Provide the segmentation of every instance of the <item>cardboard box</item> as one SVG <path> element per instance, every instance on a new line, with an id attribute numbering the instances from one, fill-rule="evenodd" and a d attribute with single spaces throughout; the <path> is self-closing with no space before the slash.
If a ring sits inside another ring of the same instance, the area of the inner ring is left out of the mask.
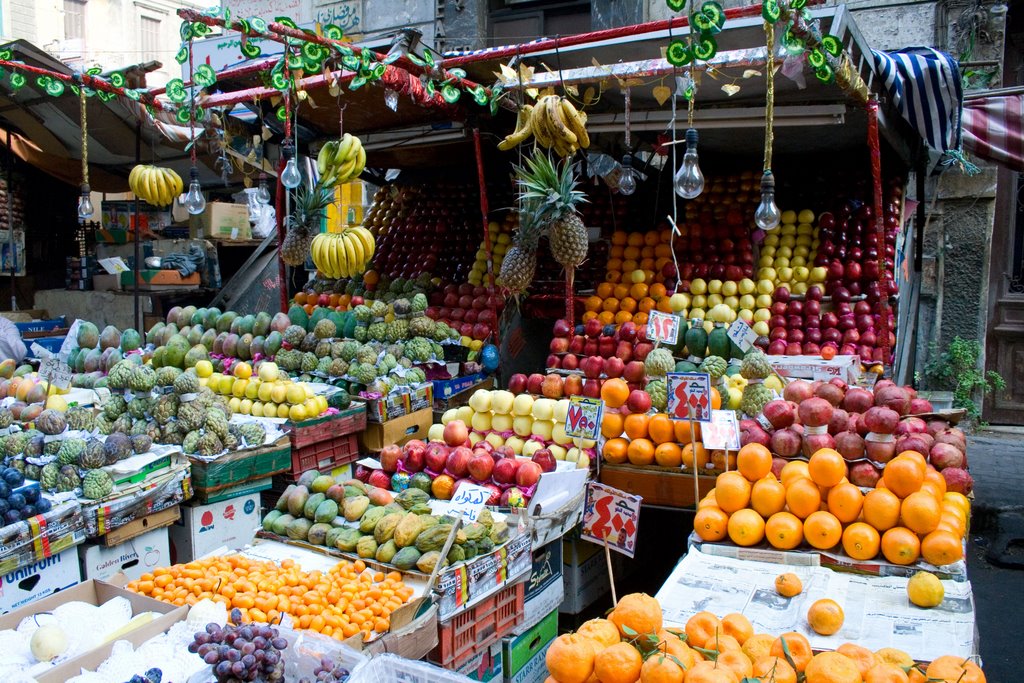
<path id="1" fill-rule="evenodd" d="M 151 572 L 154 568 L 171 565 L 168 529 L 164 527 L 150 531 L 113 547 L 91 544 L 79 546 L 79 559 L 83 579 L 107 580 L 122 571 L 130 580 L 138 579 L 143 573 Z"/>
<path id="2" fill-rule="evenodd" d="M 156 529 L 168 527 L 177 522 L 180 517 L 180 506 L 176 505 L 170 508 L 156 512 L 134 520 L 103 535 L 97 540 L 108 547 L 116 546 Z"/>
<path id="3" fill-rule="evenodd" d="M 127 233 L 134 229 L 136 222 L 135 203 L 132 199 L 128 201 L 116 200 L 101 201 L 101 224 L 104 231 L 112 232 L 116 230 Z M 170 211 L 151 206 L 144 201 L 139 201 L 138 223 L 143 229 L 151 231 L 164 228 L 172 223 Z"/>
<path id="4" fill-rule="evenodd" d="M 433 422 L 433 412 L 428 408 L 379 424 L 375 423 L 368 424 L 365 430 L 360 434 L 360 444 L 365 451 L 381 451 L 385 445 L 396 444 L 401 445 L 412 439 L 425 439 L 429 429 Z"/>
<path id="5" fill-rule="evenodd" d="M 196 272 L 184 277 L 176 270 L 158 269 L 145 269 L 138 271 L 120 272 L 120 284 L 123 289 L 133 288 L 133 275 L 135 275 L 140 289 L 149 290 L 165 288 L 181 288 L 198 287 L 201 282 L 200 274 Z"/>
<path id="6" fill-rule="evenodd" d="M 247 205 L 222 202 L 212 202 L 207 204 L 205 212 L 197 217 L 192 217 L 190 225 L 190 234 L 194 237 L 207 237 L 225 240 L 248 240 L 252 238 Z"/>
<path id="7" fill-rule="evenodd" d="M 482 373 L 475 373 L 466 376 L 445 380 L 432 380 L 435 401 L 436 400 L 446 400 L 482 381 L 487 377 Z"/>
<path id="8" fill-rule="evenodd" d="M 61 553 L 4 575 L 0 577 L 0 613 L 6 614 L 48 596 L 76 585 L 82 580 L 75 548 L 69 548 Z M 19 620 L 8 626 L 0 626 L 0 630 L 16 627 Z M 0 624 L 4 624 L 5 618 L 0 618 Z M 63 598 L 55 603 L 63 603 Z"/>
<path id="9" fill-rule="evenodd" d="M 193 499 L 195 502 L 205 504 L 218 502 L 251 494 L 256 494 L 271 489 L 273 485 L 273 477 L 266 477 L 258 479 L 247 481 L 237 485 L 213 491 L 197 490 Z"/>
<path id="10" fill-rule="evenodd" d="M 483 683 L 498 683 L 502 681 L 504 668 L 502 642 L 498 641 L 475 654 L 465 663 L 455 668 L 455 672 L 461 674 L 471 680 Z"/>
<path id="11" fill-rule="evenodd" d="M 488 377 L 466 387 L 459 391 L 443 397 L 438 394 L 438 386 L 450 388 L 456 388 L 462 385 L 461 378 L 457 378 L 453 380 L 436 380 L 432 382 L 434 402 L 433 406 L 435 411 L 442 412 L 452 408 L 460 407 L 467 404 L 469 399 L 475 391 L 483 389 L 494 389 L 494 377 Z M 471 375 L 476 378 L 479 375 Z"/>
<path id="12" fill-rule="evenodd" d="M 408 396 L 405 392 L 396 390 L 378 399 L 366 399 L 367 411 L 367 420 L 372 423 L 381 424 L 401 417 L 410 413 Z"/>
<path id="13" fill-rule="evenodd" d="M 121 291 L 121 279 L 119 273 L 114 275 L 104 273 L 92 276 L 93 289 L 97 291 Z"/>
<path id="14" fill-rule="evenodd" d="M 542 621 L 552 611 L 556 612 L 564 599 L 563 556 L 562 542 L 559 540 L 532 551 L 532 566 L 530 575 L 527 580 L 524 604 L 524 619 L 511 631 L 517 635 L 524 634 Z"/>
<path id="15" fill-rule="evenodd" d="M 578 614 L 599 599 L 611 589 L 604 551 L 601 546 L 577 539 L 563 540 L 563 565 L 564 599 L 558 611 L 570 614 Z M 623 556 L 616 552 L 612 552 L 613 569 L 619 575 L 625 564 Z"/>
<path id="16" fill-rule="evenodd" d="M 558 634 L 558 612 L 557 608 L 546 615 L 540 622 L 524 633 L 514 638 L 503 638 L 503 654 L 504 672 L 503 679 L 505 683 L 542 683 L 548 675 L 545 660 L 546 651 Z"/>
<path id="17" fill-rule="evenodd" d="M 260 523 L 260 497 L 258 492 L 243 496 L 210 504 L 181 506 L 181 520 L 169 529 L 171 548 L 171 564 L 185 563 L 204 556 L 220 547 L 239 548 L 249 543 Z"/>

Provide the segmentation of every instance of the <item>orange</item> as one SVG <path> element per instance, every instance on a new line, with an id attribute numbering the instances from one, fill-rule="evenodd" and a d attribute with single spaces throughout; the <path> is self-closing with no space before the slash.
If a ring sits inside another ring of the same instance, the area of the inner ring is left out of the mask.
<path id="1" fill-rule="evenodd" d="M 790 550 L 796 548 L 803 540 L 804 534 L 802 521 L 791 513 L 782 511 L 774 514 L 765 523 L 765 534 L 770 545 L 775 548 L 783 550 Z"/>
<path id="2" fill-rule="evenodd" d="M 701 661 L 694 665 L 687 673 L 685 679 L 687 683 L 739 683 L 739 680 L 732 669 L 725 666 L 719 666 L 717 662 L 709 661 Z M 642 678 L 640 683 L 646 683 Z"/>
<path id="3" fill-rule="evenodd" d="M 634 299 L 639 300 L 644 298 L 648 296 L 648 286 L 643 283 L 636 283 L 630 288 L 629 293 Z"/>
<path id="4" fill-rule="evenodd" d="M 936 566 L 942 566 L 956 562 L 963 558 L 963 547 L 959 536 L 947 531 L 935 530 L 926 535 L 921 543 L 921 555 L 926 562 Z"/>
<path id="5" fill-rule="evenodd" d="M 645 297 L 640 299 L 638 307 L 640 312 L 644 313 L 648 313 L 658 307 L 660 311 L 660 302 L 656 302 L 653 298 L 649 297 Z"/>
<path id="6" fill-rule="evenodd" d="M 719 652 L 734 651 L 741 652 L 741 645 L 734 637 L 724 634 L 720 628 L 718 633 L 710 638 L 705 644 L 705 648 Z"/>
<path id="7" fill-rule="evenodd" d="M 648 435 L 648 426 L 649 418 L 646 414 L 638 413 L 631 413 L 626 418 L 624 422 L 624 430 L 628 438 L 635 439 L 646 438 Z"/>
<path id="8" fill-rule="evenodd" d="M 753 626 L 747 617 L 740 613 L 731 613 L 726 615 L 721 619 L 722 629 L 723 633 L 736 639 L 740 646 L 744 645 L 746 641 L 753 635 Z"/>
<path id="9" fill-rule="evenodd" d="M 943 502 L 951 504 L 960 509 L 964 516 L 969 516 L 971 507 L 970 500 L 962 494 L 957 492 L 947 492 L 943 497 Z"/>
<path id="10" fill-rule="evenodd" d="M 713 507 L 718 508 L 717 501 L 714 495 L 714 489 L 711 489 L 701 500 L 698 504 L 697 508 L 701 509 L 705 507 Z"/>
<path id="11" fill-rule="evenodd" d="M 909 565 L 916 561 L 920 554 L 920 541 L 915 533 L 904 527 L 893 527 L 882 534 L 881 543 L 882 553 L 889 562 L 900 565 Z"/>
<path id="12" fill-rule="evenodd" d="M 618 246 L 626 245 L 628 240 L 628 234 L 623 231 L 619 230 L 614 232 L 613 232 L 611 240 L 612 244 Z"/>
<path id="13" fill-rule="evenodd" d="M 632 440 L 627 449 L 627 458 L 631 464 L 640 466 L 653 464 L 654 460 L 655 447 L 651 441 L 645 438 L 640 438 Z"/>
<path id="14" fill-rule="evenodd" d="M 808 461 L 808 472 L 811 479 L 820 486 L 829 487 L 836 486 L 847 474 L 846 461 L 836 450 L 828 448 L 823 448 L 815 452 Z"/>
<path id="15" fill-rule="evenodd" d="M 751 482 L 759 481 L 771 473 L 772 457 L 771 451 L 766 447 L 757 443 L 749 443 L 741 448 L 737 455 L 737 464 L 739 472 Z"/>
<path id="16" fill-rule="evenodd" d="M 610 310 L 606 310 L 602 312 L 598 315 L 598 320 L 604 325 L 610 325 L 614 323 L 614 318 L 615 314 L 614 309 Z"/>
<path id="17" fill-rule="evenodd" d="M 602 451 L 602 455 L 605 461 L 614 464 L 618 464 L 625 463 L 628 459 L 628 452 L 629 442 L 623 438 L 612 438 L 605 442 Z"/>
<path id="18" fill-rule="evenodd" d="M 682 456 L 681 449 L 678 444 L 670 442 L 661 444 L 656 447 L 654 456 L 657 464 L 663 467 L 667 467 L 680 468 L 682 461 Z"/>
<path id="19" fill-rule="evenodd" d="M 794 667 L 798 673 L 804 672 L 813 655 L 810 644 L 806 637 L 797 632 L 787 632 L 779 636 L 773 643 L 769 653 L 770 655 L 782 658 L 786 658 L 782 643 L 784 639 L 789 653 L 789 658 L 793 660 Z"/>
<path id="20" fill-rule="evenodd" d="M 596 295 L 602 299 L 607 298 L 612 295 L 614 288 L 614 284 L 607 282 L 603 282 L 598 285 L 596 291 Z"/>
<path id="21" fill-rule="evenodd" d="M 814 656 L 808 664 L 804 672 L 806 683 L 862 683 L 862 677 L 854 661 L 839 652 L 823 652 Z"/>
<path id="22" fill-rule="evenodd" d="M 674 441 L 675 434 L 673 422 L 666 413 L 658 413 L 650 417 L 648 424 L 648 433 L 651 440 L 656 444 L 661 444 Z"/>
<path id="23" fill-rule="evenodd" d="M 746 679 L 753 674 L 752 661 L 738 649 L 736 650 L 726 650 L 721 652 L 716 659 L 719 668 L 728 668 L 735 674 L 737 679 L 742 680 Z"/>
<path id="24" fill-rule="evenodd" d="M 630 322 L 633 318 L 632 314 L 625 310 L 621 310 L 615 314 L 614 322 L 616 325 L 620 325 L 626 322 Z"/>
<path id="25" fill-rule="evenodd" d="M 928 681 L 947 683 L 985 683 L 986 677 L 980 668 L 973 662 L 968 659 L 964 659 L 950 655 L 943 655 L 932 661 L 925 670 Z"/>
<path id="26" fill-rule="evenodd" d="M 619 310 L 628 312 L 632 313 L 636 312 L 637 308 L 637 301 L 631 297 L 625 297 L 619 301 Z"/>
<path id="27" fill-rule="evenodd" d="M 777 593 L 782 596 L 788 598 L 793 597 L 801 593 L 803 588 L 801 579 L 795 573 L 784 573 L 776 577 L 774 584 Z"/>
<path id="28" fill-rule="evenodd" d="M 789 511 L 801 519 L 805 519 L 814 512 L 819 511 L 821 504 L 821 495 L 817 486 L 811 479 L 798 478 L 787 486 L 786 501 Z"/>
<path id="29" fill-rule="evenodd" d="M 588 620 L 588 621 L 581 625 L 577 632 L 580 635 L 589 638 L 593 640 L 603 647 L 608 648 L 620 642 L 620 634 L 617 626 L 607 619 L 599 618 Z"/>
<path id="30" fill-rule="evenodd" d="M 864 521 L 879 531 L 883 532 L 898 525 L 900 510 L 900 500 L 894 493 L 886 489 L 876 489 L 869 492 L 864 498 L 862 510 Z"/>
<path id="31" fill-rule="evenodd" d="M 594 673 L 599 683 L 635 683 L 640 677 L 643 660 L 639 652 L 631 644 L 620 642 L 607 647 L 596 655 L 594 662 Z"/>
<path id="32" fill-rule="evenodd" d="M 601 433 L 607 440 L 621 436 L 624 430 L 624 426 L 625 416 L 619 413 L 608 411 L 603 413 L 601 429 Z"/>
<path id="33" fill-rule="evenodd" d="M 813 547 L 823 550 L 827 550 L 834 547 L 841 541 L 842 531 L 842 526 L 838 519 L 829 512 L 820 510 L 808 516 L 803 523 L 805 540 Z"/>
<path id="34" fill-rule="evenodd" d="M 643 662 L 639 679 L 641 683 L 684 683 L 684 671 L 671 657 L 659 654 L 655 654 Z"/>
<path id="35" fill-rule="evenodd" d="M 927 683 L 927 677 L 920 665 L 916 665 L 906 670 L 908 679 L 908 683 Z"/>
<path id="36" fill-rule="evenodd" d="M 797 683 L 797 675 L 793 667 L 789 665 L 784 658 L 772 656 L 766 656 L 754 661 L 752 668 L 752 676 L 766 683 Z"/>
<path id="37" fill-rule="evenodd" d="M 902 669 L 892 664 L 884 663 L 878 663 L 863 674 L 864 678 L 864 683 L 909 683 L 909 677 Z"/>
<path id="38" fill-rule="evenodd" d="M 804 478 L 809 479 L 808 464 L 800 460 L 794 460 L 787 463 L 782 469 L 779 477 L 782 483 L 788 488 L 799 478 Z"/>
<path id="39" fill-rule="evenodd" d="M 866 648 L 855 644 L 847 642 L 836 648 L 836 651 L 847 656 L 857 664 L 858 669 L 863 677 L 872 668 L 879 663 L 873 652 Z"/>
<path id="40" fill-rule="evenodd" d="M 891 663 L 905 670 L 915 665 L 913 658 L 909 654 L 902 650 L 889 647 L 880 649 L 875 652 L 876 660 L 883 663 Z"/>
<path id="41" fill-rule="evenodd" d="M 549 674 L 560 683 L 586 683 L 591 677 L 594 671 L 595 658 L 600 646 L 594 641 L 578 634 L 564 634 L 557 637 L 551 644 L 546 654 L 546 663 Z"/>
<path id="42" fill-rule="evenodd" d="M 782 511 L 785 507 L 785 487 L 772 474 L 757 480 L 752 487 L 750 497 L 750 506 L 765 518 L 769 518 L 774 514 Z"/>
<path id="43" fill-rule="evenodd" d="M 582 318 L 582 322 L 585 323 L 591 319 L 594 319 L 598 317 L 597 313 L 591 311 L 583 312 Z"/>
<path id="44" fill-rule="evenodd" d="M 859 488 L 851 483 L 847 482 L 836 485 L 829 490 L 827 501 L 829 511 L 841 522 L 847 524 L 853 522 L 860 516 L 864 497 Z"/>
<path id="45" fill-rule="evenodd" d="M 716 507 L 706 507 L 698 510 L 694 517 L 694 530 L 701 539 L 705 541 L 711 542 L 723 540 L 727 535 L 729 520 L 729 516 L 720 509 Z"/>
<path id="46" fill-rule="evenodd" d="M 941 503 L 944 492 L 934 481 L 928 480 L 927 475 L 925 480 L 922 484 L 918 492 L 924 492 L 932 496 L 937 502 Z"/>
<path id="47" fill-rule="evenodd" d="M 597 312 L 602 310 L 603 298 L 595 295 L 587 297 L 584 301 L 584 309 L 587 311 L 592 311 Z"/>
<path id="48" fill-rule="evenodd" d="M 691 469 L 695 467 L 700 471 L 704 471 L 709 461 L 709 453 L 700 442 L 695 444 L 689 443 L 685 444 L 682 450 L 682 462 L 684 467 Z M 696 452 L 696 463 L 694 463 L 694 452 Z"/>
<path id="49" fill-rule="evenodd" d="M 931 482 L 938 488 L 941 490 L 942 494 L 940 497 L 940 502 L 947 492 L 947 485 L 944 477 L 936 470 L 932 469 L 926 471 L 925 478 L 925 483 Z"/>
<path id="50" fill-rule="evenodd" d="M 923 491 L 917 491 L 910 494 L 902 501 L 900 515 L 900 523 L 920 535 L 928 534 L 936 528 L 940 520 L 941 510 L 940 505 L 932 495 Z"/>
<path id="51" fill-rule="evenodd" d="M 827 345 L 821 348 L 821 357 L 826 360 L 830 360 L 836 356 L 837 350 L 833 345 Z"/>
<path id="52" fill-rule="evenodd" d="M 751 636 L 743 644 L 741 650 L 745 654 L 754 662 L 756 667 L 756 662 L 768 656 L 771 645 L 775 638 L 769 634 L 759 633 Z"/>
<path id="53" fill-rule="evenodd" d="M 729 518 L 727 529 L 730 539 L 739 546 L 752 546 L 763 540 L 765 531 L 765 522 L 759 514 L 750 509 L 742 509 L 732 514 Z"/>
<path id="54" fill-rule="evenodd" d="M 720 449 L 711 451 L 711 461 L 713 468 L 717 471 L 736 471 L 736 454 Z"/>
<path id="55" fill-rule="evenodd" d="M 711 403 L 712 409 L 716 410 L 721 409 L 722 400 L 719 391 L 713 385 L 711 388 Z"/>
<path id="56" fill-rule="evenodd" d="M 843 624 L 845 615 L 841 606 L 832 599 L 819 599 L 812 604 L 807 613 L 807 621 L 812 630 L 821 635 L 832 635 L 839 631 Z"/>
<path id="57" fill-rule="evenodd" d="M 651 285 L 649 291 L 649 296 L 654 299 L 658 300 L 666 296 L 667 292 L 665 285 L 661 283 L 656 283 Z"/>
<path id="58" fill-rule="evenodd" d="M 617 299 L 621 299 L 629 296 L 629 287 L 625 284 L 617 284 L 614 288 L 613 294 L 613 298 Z"/>
<path id="59" fill-rule="evenodd" d="M 658 634 L 662 642 L 658 645 L 657 649 L 666 654 L 674 657 L 687 669 L 692 667 L 696 660 L 694 651 L 684 642 L 685 634 L 678 634 L 667 631 L 663 631 Z"/>
<path id="60" fill-rule="evenodd" d="M 674 421 L 675 436 L 676 441 L 682 444 L 689 444 L 693 441 L 700 442 L 701 438 L 700 423 L 694 422 L 693 438 L 691 439 L 690 421 L 685 420 Z"/>
<path id="61" fill-rule="evenodd" d="M 885 465 L 882 478 L 885 483 L 885 487 L 902 499 L 919 490 L 924 480 L 926 469 L 911 457 L 898 456 Z"/>
<path id="62" fill-rule="evenodd" d="M 716 499 L 720 508 L 727 513 L 731 514 L 746 507 L 750 501 L 751 491 L 751 484 L 743 475 L 735 471 L 730 471 L 718 475 L 715 486 Z"/>
<path id="63" fill-rule="evenodd" d="M 842 543 L 845 551 L 853 560 L 871 560 L 877 556 L 880 546 L 880 536 L 878 531 L 869 524 L 862 522 L 856 522 L 846 527 L 842 535 Z"/>
<path id="64" fill-rule="evenodd" d="M 659 603 L 652 597 L 644 593 L 633 593 L 622 597 L 608 617 L 609 621 L 616 625 L 623 637 L 630 638 L 640 634 L 654 634 L 662 629 L 662 612 Z"/>
<path id="65" fill-rule="evenodd" d="M 601 398 L 609 408 L 618 408 L 625 404 L 630 392 L 627 382 L 620 378 L 612 378 L 605 381 L 601 387 Z"/>
<path id="66" fill-rule="evenodd" d="M 687 639 L 687 643 L 692 647 L 703 648 L 709 640 L 713 638 L 721 629 L 721 623 L 717 616 L 710 612 L 706 611 L 700 611 L 689 618 L 684 628 Z"/>

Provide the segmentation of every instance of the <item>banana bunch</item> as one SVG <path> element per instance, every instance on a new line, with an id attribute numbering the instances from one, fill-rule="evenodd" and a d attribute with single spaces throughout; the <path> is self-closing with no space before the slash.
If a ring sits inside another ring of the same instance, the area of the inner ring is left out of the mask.
<path id="1" fill-rule="evenodd" d="M 366 155 L 360 139 L 347 133 L 339 140 L 328 141 L 321 149 L 317 158 L 317 165 L 320 176 L 320 184 L 325 187 L 331 187 L 337 184 L 346 183 L 355 179 L 363 172 L 366 162 Z"/>
<path id="2" fill-rule="evenodd" d="M 503 139 L 497 146 L 502 150 L 509 150 L 527 140 L 532 134 L 538 144 L 546 148 L 553 148 L 560 157 L 571 156 L 577 149 L 590 147 L 590 139 L 585 127 L 586 121 L 585 113 L 578 111 L 570 100 L 556 95 L 547 95 L 539 99 L 535 105 L 524 106 L 519 112 L 515 131 Z"/>
<path id="3" fill-rule="evenodd" d="M 325 276 L 332 279 L 352 277 L 363 272 L 374 255 L 375 249 L 375 241 L 370 231 L 360 225 L 346 228 L 342 233 L 320 233 L 313 238 L 310 248 L 312 259 L 317 269 Z"/>
<path id="4" fill-rule="evenodd" d="M 175 198 L 183 192 L 183 182 L 180 176 L 171 169 L 141 164 L 135 166 L 131 171 L 129 177 L 130 190 L 138 197 L 150 204 L 156 206 L 166 206 L 171 204 Z"/>

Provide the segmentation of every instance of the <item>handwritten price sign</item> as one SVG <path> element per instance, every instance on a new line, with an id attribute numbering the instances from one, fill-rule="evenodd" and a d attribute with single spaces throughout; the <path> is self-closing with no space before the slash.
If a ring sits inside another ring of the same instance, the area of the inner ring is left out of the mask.
<path id="1" fill-rule="evenodd" d="M 679 316 L 652 310 L 649 315 L 648 324 L 648 336 L 652 341 L 664 343 L 670 345 L 675 345 L 678 341 L 680 326 L 680 320 Z"/>
<path id="2" fill-rule="evenodd" d="M 704 447 L 709 450 L 740 450 L 740 432 L 734 411 L 722 410 L 711 410 L 711 421 L 701 422 L 701 433 Z"/>
<path id="3" fill-rule="evenodd" d="M 757 333 L 753 331 L 749 324 L 741 318 L 739 318 L 731 324 L 727 330 L 727 334 L 730 340 L 740 348 L 744 352 L 748 351 L 753 345 L 757 338 Z"/>
<path id="4" fill-rule="evenodd" d="M 574 396 L 570 398 L 570 403 L 567 413 L 564 427 L 567 437 L 596 440 L 600 433 L 603 410 L 603 400 L 578 396 Z"/>
<path id="5" fill-rule="evenodd" d="M 679 420 L 686 419 L 698 421 L 707 421 L 711 414 L 711 392 L 710 375 L 706 373 L 668 373 L 667 378 L 668 400 L 668 412 L 671 418 Z"/>
<path id="6" fill-rule="evenodd" d="M 607 542 L 609 547 L 631 558 L 634 558 L 642 498 L 599 483 L 591 482 L 587 483 L 583 523 L 582 538 L 600 544 Z"/>
<path id="7" fill-rule="evenodd" d="M 70 385 L 72 376 L 72 372 L 69 366 L 57 356 L 52 356 L 42 360 L 39 375 L 53 385 L 61 389 L 67 389 Z"/>
<path id="8" fill-rule="evenodd" d="M 473 484 L 462 484 L 450 501 L 431 501 L 431 509 L 435 514 L 442 515 L 447 514 L 455 516 L 461 516 L 466 523 L 475 522 L 484 508 L 486 502 L 492 493 L 489 489 Z"/>

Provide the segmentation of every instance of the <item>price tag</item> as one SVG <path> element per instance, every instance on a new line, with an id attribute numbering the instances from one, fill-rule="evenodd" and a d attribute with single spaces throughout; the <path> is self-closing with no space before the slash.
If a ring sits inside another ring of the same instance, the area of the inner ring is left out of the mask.
<path id="1" fill-rule="evenodd" d="M 674 315 L 652 310 L 649 315 L 647 326 L 648 330 L 648 336 L 652 341 L 664 343 L 670 345 L 675 345 L 678 340 L 680 325 L 680 316 Z"/>
<path id="2" fill-rule="evenodd" d="M 638 529 L 640 509 L 642 498 L 596 482 L 587 483 L 583 521 L 582 538 L 603 545 L 606 541 L 609 547 L 631 558 L 634 556 Z"/>
<path id="3" fill-rule="evenodd" d="M 757 338 L 757 334 L 752 329 L 743 319 L 739 318 L 732 323 L 727 330 L 727 334 L 730 340 L 740 348 L 742 352 L 747 352 L 753 345 Z"/>
<path id="4" fill-rule="evenodd" d="M 465 484 L 460 487 L 451 500 L 445 501 L 431 501 L 430 506 L 433 513 L 441 515 L 461 516 L 464 522 L 470 523 L 475 522 L 481 513 L 488 499 L 492 496 L 492 491 L 484 487 L 473 484 Z"/>
<path id="5" fill-rule="evenodd" d="M 564 427 L 567 437 L 596 440 L 600 434 L 604 403 L 601 399 L 578 396 L 570 397 L 570 403 L 567 413 Z"/>
<path id="6" fill-rule="evenodd" d="M 811 370 L 812 380 L 828 381 L 841 376 L 841 368 L 833 365 L 812 365 Z"/>
<path id="7" fill-rule="evenodd" d="M 710 418 L 711 410 L 711 390 L 710 375 L 706 373 L 668 373 L 667 378 L 668 402 L 668 412 L 671 418 L 679 420 L 690 419 L 697 421 L 705 421 Z"/>
<path id="8" fill-rule="evenodd" d="M 711 410 L 711 421 L 701 422 L 701 433 L 704 447 L 709 450 L 740 450 L 740 433 L 735 412 L 730 410 Z"/>
<path id="9" fill-rule="evenodd" d="M 67 389 L 70 385 L 72 377 L 72 372 L 70 367 L 56 356 L 52 356 L 42 360 L 39 373 L 40 377 L 48 381 L 53 385 L 61 389 Z"/>

